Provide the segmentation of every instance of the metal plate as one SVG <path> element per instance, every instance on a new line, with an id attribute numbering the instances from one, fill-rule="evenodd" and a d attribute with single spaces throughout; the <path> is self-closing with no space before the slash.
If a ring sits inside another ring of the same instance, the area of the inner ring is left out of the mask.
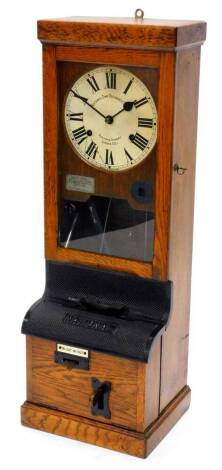
<path id="1" fill-rule="evenodd" d="M 81 357 L 88 358 L 89 354 L 89 352 L 88 350 L 79 348 L 72 346 L 61 344 L 57 344 L 57 352 L 68 354 Z"/>
<path id="2" fill-rule="evenodd" d="M 95 193 L 95 178 L 91 177 L 77 175 L 73 175 L 70 174 L 66 175 L 66 189 L 72 191 L 76 191 L 88 193 L 93 194 Z"/>

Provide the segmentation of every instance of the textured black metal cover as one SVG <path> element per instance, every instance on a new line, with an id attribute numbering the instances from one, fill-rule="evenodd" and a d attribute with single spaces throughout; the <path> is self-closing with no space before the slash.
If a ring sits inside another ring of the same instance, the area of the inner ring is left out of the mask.
<path id="1" fill-rule="evenodd" d="M 169 318 L 171 298 L 171 281 L 166 282 L 140 278 L 134 275 L 86 267 L 46 261 L 46 287 L 42 298 L 33 305 L 25 316 L 22 326 L 22 333 L 112 354 L 146 362 L 154 339 L 166 326 Z"/>

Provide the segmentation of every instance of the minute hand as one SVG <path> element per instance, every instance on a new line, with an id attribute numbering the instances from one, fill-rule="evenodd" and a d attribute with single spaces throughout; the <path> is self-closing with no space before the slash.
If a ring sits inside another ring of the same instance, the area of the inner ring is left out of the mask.
<path id="1" fill-rule="evenodd" d="M 72 90 L 71 91 L 76 98 L 78 98 L 84 102 L 91 108 L 105 119 L 106 117 L 106 116 L 93 106 L 88 102 L 88 99 L 82 96 L 77 94 L 77 93 Z"/>

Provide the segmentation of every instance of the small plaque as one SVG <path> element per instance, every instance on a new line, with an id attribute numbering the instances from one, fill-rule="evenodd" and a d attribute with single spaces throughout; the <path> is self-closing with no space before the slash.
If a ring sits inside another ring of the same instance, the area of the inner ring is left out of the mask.
<path id="1" fill-rule="evenodd" d="M 95 178 L 91 177 L 76 175 L 66 175 L 66 189 L 70 191 L 76 191 L 94 194 L 95 192 Z"/>
<path id="2" fill-rule="evenodd" d="M 61 344 L 57 344 L 57 352 L 68 354 L 75 356 L 83 357 L 88 358 L 89 354 L 88 355 L 88 350 L 83 349 L 72 346 Z"/>

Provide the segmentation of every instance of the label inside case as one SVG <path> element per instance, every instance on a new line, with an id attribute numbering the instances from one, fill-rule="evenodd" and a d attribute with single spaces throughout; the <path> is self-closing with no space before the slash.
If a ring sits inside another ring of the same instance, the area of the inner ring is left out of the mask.
<path id="1" fill-rule="evenodd" d="M 78 175 L 73 175 L 69 174 L 67 175 L 66 176 L 66 189 L 70 191 L 76 191 L 89 193 L 94 194 L 95 192 L 95 178 L 91 177 L 84 176 Z"/>

